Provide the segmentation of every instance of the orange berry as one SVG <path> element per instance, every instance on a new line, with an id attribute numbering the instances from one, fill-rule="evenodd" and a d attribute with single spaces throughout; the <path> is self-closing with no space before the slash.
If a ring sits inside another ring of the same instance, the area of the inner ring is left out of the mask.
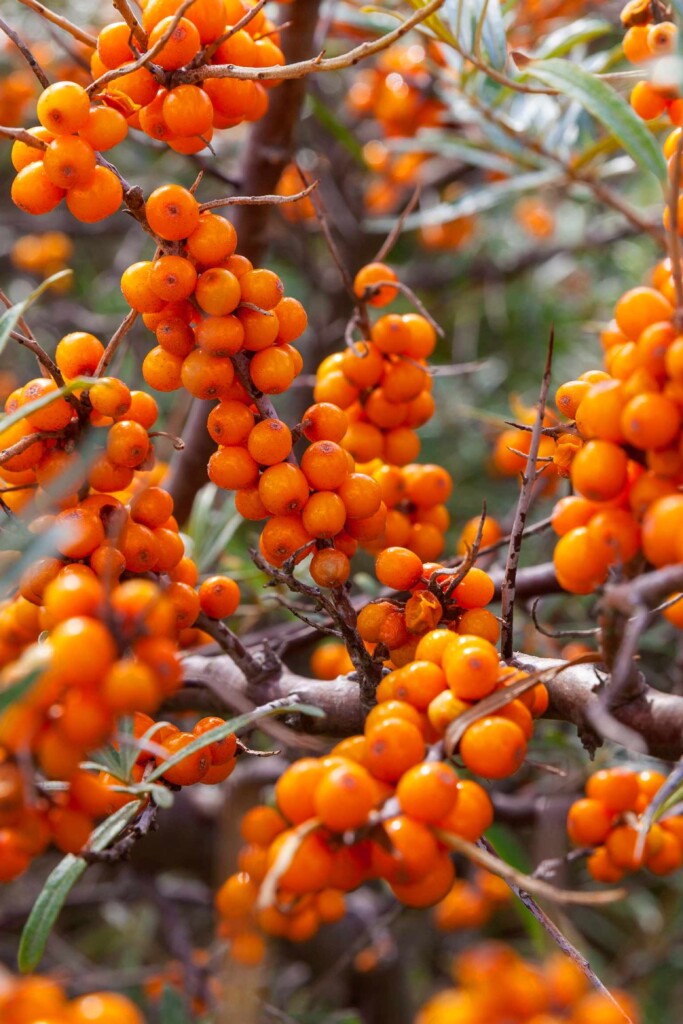
<path id="1" fill-rule="evenodd" d="M 222 619 L 233 615 L 239 605 L 240 597 L 239 587 L 234 580 L 224 576 L 213 576 L 203 581 L 199 589 L 199 598 L 202 611 L 212 619 Z"/>
<path id="2" fill-rule="evenodd" d="M 521 728 L 514 722 L 499 716 L 490 716 L 478 720 L 467 728 L 460 742 L 459 753 L 466 767 L 474 773 L 489 778 L 504 778 L 514 773 L 520 766 L 526 754 L 527 741 Z"/>
<path id="3" fill-rule="evenodd" d="M 365 823 L 375 804 L 376 798 L 375 783 L 367 770 L 357 763 L 349 762 L 333 768 L 324 774 L 315 791 L 314 798 L 315 813 L 331 831 L 342 833 L 350 829 L 356 829 Z"/>
<path id="4" fill-rule="evenodd" d="M 380 583 L 397 591 L 410 590 L 420 581 L 423 571 L 423 561 L 413 552 L 403 547 L 389 547 L 380 552 L 375 562 L 375 573 Z"/>
<path id="5" fill-rule="evenodd" d="M 411 818 L 428 824 L 435 825 L 451 812 L 456 804 L 458 792 L 457 785 L 458 781 L 456 773 L 449 765 L 439 762 L 421 764 L 409 769 L 399 780 L 396 793 L 402 811 Z"/>
<path id="6" fill-rule="evenodd" d="M 37 113 L 38 119 L 43 126 L 55 135 L 71 135 L 84 126 L 88 119 L 90 108 L 90 103 L 88 95 L 83 87 L 74 82 L 62 81 L 49 86 L 44 90 L 38 99 L 37 106 Z"/>
<path id="7" fill-rule="evenodd" d="M 365 301 L 373 307 L 382 307 L 393 301 L 397 294 L 397 289 L 386 284 L 378 287 L 379 282 L 393 282 L 397 280 L 397 276 L 393 270 L 383 263 L 370 263 L 360 269 L 354 279 L 354 291 L 357 297 Z"/>

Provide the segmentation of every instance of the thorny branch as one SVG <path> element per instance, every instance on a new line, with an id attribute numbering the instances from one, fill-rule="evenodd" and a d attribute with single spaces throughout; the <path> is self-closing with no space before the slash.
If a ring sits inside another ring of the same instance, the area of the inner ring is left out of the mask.
<path id="1" fill-rule="evenodd" d="M 516 582 L 516 578 L 525 525 L 531 502 L 534 484 L 538 474 L 536 463 L 541 437 L 547 397 L 550 384 L 554 336 L 551 331 L 545 368 L 540 392 L 536 419 L 531 436 L 530 446 L 511 533 L 505 570 L 505 581 L 502 592 L 501 609 L 502 624 L 501 643 L 501 654 L 504 660 L 509 660 L 513 651 L 513 628 Z"/>

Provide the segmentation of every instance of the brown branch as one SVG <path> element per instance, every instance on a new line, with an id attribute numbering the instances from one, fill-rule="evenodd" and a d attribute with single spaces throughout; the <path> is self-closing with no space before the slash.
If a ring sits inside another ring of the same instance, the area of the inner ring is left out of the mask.
<path id="1" fill-rule="evenodd" d="M 513 629 L 516 583 L 516 578 L 526 521 L 533 494 L 534 484 L 538 474 L 536 463 L 542 432 L 547 397 L 550 383 L 554 337 L 555 332 L 551 331 L 544 373 L 540 392 L 536 418 L 531 436 L 530 446 L 511 533 L 505 569 L 505 580 L 501 597 L 502 630 L 501 635 L 501 655 L 506 661 L 511 657 L 513 650 Z"/>
<path id="2" fill-rule="evenodd" d="M 35 443 L 48 438 L 61 436 L 62 431 L 37 431 L 23 437 L 13 445 L 1 450 L 0 451 L 0 465 L 1 465 L 30 448 Z"/>
<path id="3" fill-rule="evenodd" d="M 263 655 L 260 659 L 248 651 L 240 639 L 224 622 L 209 618 L 206 614 L 200 613 L 196 621 L 196 626 L 211 636 L 231 659 L 244 675 L 248 677 L 253 685 L 259 685 L 279 676 L 283 667 L 280 661 L 267 646 L 263 648 Z"/>
<path id="4" fill-rule="evenodd" d="M 6 137 L 16 141 L 21 141 L 30 146 L 43 150 L 47 150 L 47 143 L 40 139 L 23 128 L 17 128 L 5 126 L 0 126 L 0 136 Z"/>
<path id="5" fill-rule="evenodd" d="M 126 335 L 133 325 L 139 314 L 136 310 L 131 309 L 110 339 L 101 358 L 95 371 L 94 376 L 99 377 L 103 376 L 111 363 L 121 343 Z"/>
<path id="6" fill-rule="evenodd" d="M 264 206 L 281 205 L 296 202 L 310 195 L 320 183 L 316 180 L 299 192 L 294 194 L 285 196 L 274 194 L 247 196 L 235 196 L 212 200 L 200 205 L 200 214 L 209 210 L 230 206 Z"/>
<path id="7" fill-rule="evenodd" d="M 322 53 L 313 58 L 280 65 L 261 68 L 230 65 L 210 65 L 186 71 L 181 69 L 172 76 L 172 84 L 203 81 L 209 78 L 233 78 L 258 81 L 271 80 L 294 80 L 303 78 L 312 73 L 341 71 L 358 63 L 384 50 L 400 39 L 412 29 L 426 20 L 443 5 L 444 0 L 430 0 L 427 4 L 415 12 L 398 27 L 377 39 L 365 42 L 345 53 L 331 58 L 324 58 Z M 290 29 L 294 29 L 297 19 L 292 10 Z"/>
<path id="8" fill-rule="evenodd" d="M 94 49 L 97 44 L 97 39 L 89 33 L 83 30 L 71 22 L 66 18 L 50 10 L 37 0 L 19 0 L 19 2 L 41 16 L 41 17 L 62 29 L 79 41 Z"/>
<path id="9" fill-rule="evenodd" d="M 146 50 L 148 45 L 147 34 L 138 20 L 130 6 L 127 0 L 112 0 L 113 6 L 119 13 L 131 30 L 131 32 L 135 37 L 143 49 Z"/>
<path id="10" fill-rule="evenodd" d="M 0 29 L 6 34 L 19 50 L 43 88 L 47 88 L 50 84 L 49 78 L 26 43 L 22 40 L 18 33 L 7 24 L 4 19 L 0 18 Z"/>

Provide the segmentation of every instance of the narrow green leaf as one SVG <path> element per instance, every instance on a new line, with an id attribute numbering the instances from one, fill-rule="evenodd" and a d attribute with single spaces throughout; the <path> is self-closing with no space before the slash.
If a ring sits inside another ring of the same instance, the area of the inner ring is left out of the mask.
<path id="1" fill-rule="evenodd" d="M 43 955 L 49 935 L 70 891 L 88 867 L 87 860 L 69 853 L 51 873 L 34 904 L 21 936 L 18 957 L 18 966 L 22 973 L 31 973 L 38 965 Z M 142 801 L 133 801 L 118 810 L 98 826 L 91 835 L 89 849 L 96 852 L 106 849 L 136 815 L 142 805 Z"/>
<path id="2" fill-rule="evenodd" d="M 544 39 L 540 41 L 535 51 L 536 56 L 544 59 L 563 56 L 571 51 L 575 46 L 592 41 L 614 31 L 613 26 L 607 22 L 596 18 L 587 17 L 576 20 L 568 25 L 564 24 L 561 28 L 551 33 Z"/>
<path id="3" fill-rule="evenodd" d="M 68 277 L 72 276 L 72 270 L 66 269 L 58 272 L 43 281 L 37 288 L 33 290 L 27 298 L 7 309 L 0 317 L 0 355 L 4 349 L 12 332 L 29 307 L 50 287 L 55 283 Z"/>
<path id="4" fill-rule="evenodd" d="M 0 419 L 0 432 L 7 430 L 16 423 L 54 402 L 60 398 L 73 393 L 77 389 L 86 387 L 96 382 L 98 378 L 80 377 L 72 380 L 62 387 L 18 408 L 12 413 Z"/>
<path id="5" fill-rule="evenodd" d="M 147 783 L 155 781 L 159 778 L 170 768 L 179 763 L 188 756 L 205 748 L 214 742 L 224 739 L 232 733 L 253 724 L 262 718 L 280 714 L 298 713 L 314 717 L 323 717 L 324 713 L 320 709 L 311 705 L 294 703 L 287 705 L 270 706 L 266 705 L 227 721 L 222 725 L 208 731 L 167 759 L 161 762 L 146 778 Z"/>
<path id="6" fill-rule="evenodd" d="M 44 667 L 36 667 L 29 670 L 24 676 L 0 691 L 0 715 L 9 707 L 14 703 L 24 697 L 44 671 Z"/>
<path id="7" fill-rule="evenodd" d="M 579 66 L 569 61 L 554 58 L 544 61 L 531 61 L 524 69 L 526 74 L 539 80 L 581 106 L 600 122 L 610 135 L 614 137 L 640 168 L 651 172 L 663 185 L 667 180 L 667 167 L 662 153 L 653 135 L 624 98 L 602 80 Z"/>

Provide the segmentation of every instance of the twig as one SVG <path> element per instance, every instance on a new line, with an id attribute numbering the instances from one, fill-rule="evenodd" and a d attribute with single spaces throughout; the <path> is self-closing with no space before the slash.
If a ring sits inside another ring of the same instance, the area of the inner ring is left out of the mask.
<path id="1" fill-rule="evenodd" d="M 416 207 L 420 199 L 422 188 L 419 182 L 411 197 L 374 258 L 372 262 L 381 262 L 385 260 L 398 240 L 403 230 L 404 223 L 408 217 Z"/>
<path id="2" fill-rule="evenodd" d="M 566 956 L 577 966 L 596 989 L 610 1000 L 619 1010 L 628 1024 L 633 1024 L 616 1001 L 612 994 L 592 969 L 589 962 L 563 934 L 560 930 L 536 902 L 528 891 L 518 885 L 515 880 L 506 878 L 505 880 L 512 891 L 540 924 Z M 478 841 L 482 848 L 491 854 L 494 859 L 500 860 L 495 850 L 485 837 Z"/>
<path id="3" fill-rule="evenodd" d="M 126 335 L 133 325 L 138 316 L 138 311 L 131 309 L 114 333 L 108 343 L 95 371 L 95 377 L 102 377 L 111 363 L 121 343 Z"/>
<path id="4" fill-rule="evenodd" d="M 80 28 L 71 22 L 66 18 L 50 10 L 37 0 L 19 0 L 19 2 L 41 16 L 44 19 L 56 25 L 68 33 L 76 39 L 94 49 L 97 44 L 97 39 L 89 33 Z"/>
<path id="5" fill-rule="evenodd" d="M 536 460 L 538 455 L 546 403 L 550 382 L 555 331 L 551 331 L 536 418 L 531 437 L 530 446 L 511 533 L 505 570 L 505 580 L 502 592 L 501 611 L 502 622 L 501 645 L 501 655 L 504 660 L 509 660 L 513 652 L 513 629 L 516 577 L 523 538 L 524 529 L 533 493 L 533 486 L 537 475 Z"/>
<path id="6" fill-rule="evenodd" d="M 311 59 L 290 64 L 273 66 L 261 68 L 230 65 L 210 65 L 186 71 L 181 70 L 172 74 L 172 84 L 203 81 L 209 78 L 234 78 L 259 81 L 268 80 L 284 80 L 302 78 L 312 73 L 340 71 L 352 66 L 384 50 L 400 39 L 413 28 L 425 21 L 443 5 L 444 0 L 430 0 L 427 4 L 414 13 L 398 27 L 376 40 L 365 42 L 345 53 L 331 58 L 324 58 L 322 53 Z"/>
<path id="7" fill-rule="evenodd" d="M 21 454 L 37 442 L 49 438 L 62 436 L 62 431 L 38 431 L 23 437 L 13 445 L 7 448 L 0 450 L 0 464 L 3 464 L 15 456 Z"/>
<path id="8" fill-rule="evenodd" d="M 319 185 L 320 181 L 316 180 L 298 193 L 284 196 L 275 194 L 256 196 L 233 196 L 209 201 L 200 205 L 200 212 L 230 206 L 237 206 L 279 205 L 296 202 L 310 195 Z"/>
<path id="9" fill-rule="evenodd" d="M 113 6 L 120 14 L 141 46 L 143 50 L 147 50 L 148 42 L 147 34 L 135 15 L 127 0 L 112 0 Z"/>
<path id="10" fill-rule="evenodd" d="M 424 305 L 415 294 L 410 287 L 400 280 L 388 281 L 378 281 L 366 287 L 365 292 L 366 299 L 377 293 L 381 288 L 386 287 L 395 288 L 407 297 L 419 312 L 431 325 L 440 337 L 445 337 L 445 333 L 443 329 L 431 315 Z"/>
<path id="11" fill-rule="evenodd" d="M 90 850 L 86 847 L 80 851 L 80 856 L 89 863 L 114 863 L 128 858 L 139 839 L 157 828 L 157 806 L 151 798 L 137 819 L 132 822 L 117 841 L 106 849 L 97 852 Z"/>
<path id="12" fill-rule="evenodd" d="M 14 29 L 12 29 L 0 16 L 0 28 L 14 43 L 19 50 L 43 88 L 47 88 L 50 84 L 49 78 L 35 57 L 30 49 Z"/>
<path id="13" fill-rule="evenodd" d="M 251 683 L 257 685 L 268 682 L 278 677 L 282 670 L 282 662 L 270 650 L 270 657 L 260 660 L 247 650 L 237 635 L 233 633 L 225 623 L 210 618 L 201 612 L 196 621 L 197 627 L 210 635 L 219 645 L 224 652 L 230 657 Z"/>
<path id="14" fill-rule="evenodd" d="M 539 879 L 535 879 L 518 871 L 486 848 L 474 844 L 451 832 L 436 827 L 434 832 L 438 839 L 452 851 L 463 855 L 472 861 L 506 880 L 509 884 L 513 882 L 527 891 L 559 904 L 580 905 L 602 905 L 622 900 L 627 893 L 622 889 L 616 889 L 587 892 L 561 889 Z"/>
<path id="15" fill-rule="evenodd" d="M 17 128 L 5 126 L 0 126 L 0 136 L 12 139 L 16 141 L 21 141 L 28 145 L 39 149 L 46 150 L 48 146 L 46 142 L 22 128 Z"/>

